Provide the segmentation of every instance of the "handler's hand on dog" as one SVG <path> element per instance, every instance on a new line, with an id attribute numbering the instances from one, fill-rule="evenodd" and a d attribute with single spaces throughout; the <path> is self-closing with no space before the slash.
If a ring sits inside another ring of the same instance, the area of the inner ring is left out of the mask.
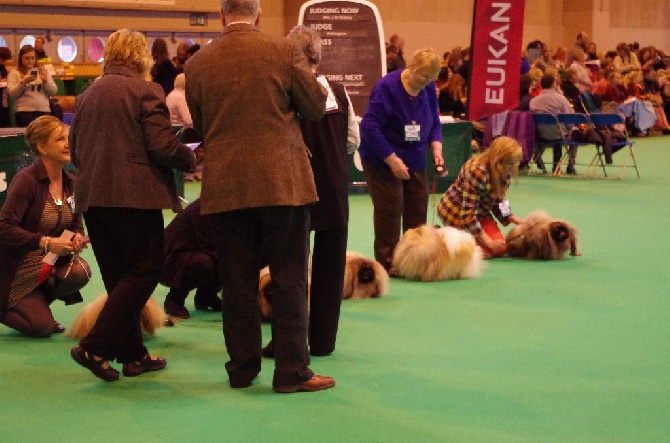
<path id="1" fill-rule="evenodd" d="M 487 247 L 495 253 L 499 253 L 503 251 L 506 247 L 506 242 L 503 240 L 494 240 L 487 236 L 485 242 L 484 242 Z"/>

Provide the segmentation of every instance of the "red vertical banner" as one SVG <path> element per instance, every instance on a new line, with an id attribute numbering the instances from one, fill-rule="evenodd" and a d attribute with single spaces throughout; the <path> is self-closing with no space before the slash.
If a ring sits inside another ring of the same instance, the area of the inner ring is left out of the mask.
<path id="1" fill-rule="evenodd" d="M 468 120 L 475 121 L 506 110 L 513 109 L 518 105 L 525 0 L 496 1 L 492 0 L 475 0 L 472 37 L 471 42 L 471 74 L 468 101 Z"/>

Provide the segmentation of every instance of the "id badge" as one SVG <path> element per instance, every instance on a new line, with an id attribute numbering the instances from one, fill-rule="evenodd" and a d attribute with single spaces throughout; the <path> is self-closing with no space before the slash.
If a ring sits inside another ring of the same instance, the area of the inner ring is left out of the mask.
<path id="1" fill-rule="evenodd" d="M 75 212 L 75 203 L 74 196 L 70 195 L 66 200 L 66 201 L 70 207 L 72 213 L 74 214 Z"/>
<path id="2" fill-rule="evenodd" d="M 420 141 L 420 125 L 419 125 L 414 122 L 411 122 L 413 123 L 409 125 L 405 125 L 405 141 L 410 141 L 414 142 L 416 141 Z"/>
<path id="3" fill-rule="evenodd" d="M 499 205 L 499 209 L 502 216 L 502 217 L 506 218 L 510 216 L 512 213 L 510 207 L 509 201 L 507 200 L 503 200 Z"/>

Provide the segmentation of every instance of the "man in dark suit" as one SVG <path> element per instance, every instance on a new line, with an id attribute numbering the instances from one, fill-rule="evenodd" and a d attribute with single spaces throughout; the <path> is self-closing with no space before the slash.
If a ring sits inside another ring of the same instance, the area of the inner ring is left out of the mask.
<path id="1" fill-rule="evenodd" d="M 333 387 L 335 383 L 331 377 L 315 375 L 308 367 L 306 294 L 309 240 L 309 205 L 318 200 L 307 150 L 302 138 L 298 118 L 319 119 L 325 111 L 326 91 L 318 83 L 301 50 L 294 42 L 262 35 L 257 28 L 260 15 L 259 0 L 222 0 L 220 16 L 225 28 L 221 36 L 195 54 L 184 67 L 187 80 L 186 95 L 196 131 L 203 135 L 207 153 L 204 166 L 201 197 L 202 213 L 210 217 L 218 260 L 223 299 L 222 310 L 225 342 L 230 359 L 226 364 L 231 388 L 249 387 L 261 369 L 261 322 L 258 304 L 258 289 L 261 252 L 269 264 L 274 286 L 272 328 L 275 356 L 273 388 L 276 392 L 316 391 Z"/>

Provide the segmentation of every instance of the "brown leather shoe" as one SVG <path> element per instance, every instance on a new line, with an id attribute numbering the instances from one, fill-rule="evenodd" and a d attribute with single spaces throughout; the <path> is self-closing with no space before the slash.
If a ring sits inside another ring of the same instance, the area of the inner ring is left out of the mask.
<path id="1" fill-rule="evenodd" d="M 278 386 L 273 387 L 273 391 L 280 393 L 310 392 L 318 391 L 322 390 L 329 389 L 335 386 L 335 382 L 333 378 L 328 376 L 317 375 L 315 374 L 312 378 L 296 385 Z"/>

